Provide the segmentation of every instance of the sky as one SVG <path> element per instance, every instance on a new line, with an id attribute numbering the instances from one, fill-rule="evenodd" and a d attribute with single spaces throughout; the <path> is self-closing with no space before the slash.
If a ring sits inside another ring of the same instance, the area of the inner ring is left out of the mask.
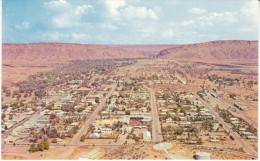
<path id="1" fill-rule="evenodd" d="M 258 0 L 172 0 L 2 0 L 2 16 L 3 22 L 2 31 L 4 43 L 22 43 L 45 42 L 62 42 L 90 44 L 174 44 L 195 43 L 216 40 L 258 40 Z"/>

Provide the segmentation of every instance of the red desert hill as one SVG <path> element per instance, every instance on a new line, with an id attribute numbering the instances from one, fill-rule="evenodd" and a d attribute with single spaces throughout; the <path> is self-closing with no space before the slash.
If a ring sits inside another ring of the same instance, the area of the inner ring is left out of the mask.
<path id="1" fill-rule="evenodd" d="M 4 43 L 2 47 L 2 54 L 3 64 L 12 65 L 12 66 L 27 65 L 51 65 L 59 63 L 63 63 L 67 62 L 71 60 L 82 59 L 80 60 L 87 59 L 103 59 L 124 58 L 131 58 L 146 57 L 147 55 L 145 52 L 137 50 L 123 49 L 115 47 L 111 47 L 103 45 L 84 44 L 62 43 L 40 43 L 18 44 L 10 44 Z"/>
<path id="2" fill-rule="evenodd" d="M 222 41 L 213 41 L 202 43 L 194 44 L 180 45 L 176 47 L 162 50 L 157 56 L 159 58 L 173 59 L 186 60 L 213 60 L 213 59 L 217 60 L 242 59 L 242 60 L 257 59 L 258 57 L 258 41 L 254 41 L 234 40 L 224 40 Z"/>

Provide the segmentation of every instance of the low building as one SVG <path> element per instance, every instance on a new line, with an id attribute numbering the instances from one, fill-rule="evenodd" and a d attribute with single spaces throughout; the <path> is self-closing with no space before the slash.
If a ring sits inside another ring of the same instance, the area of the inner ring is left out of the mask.
<path id="1" fill-rule="evenodd" d="M 126 132 L 129 133 L 131 132 L 133 128 L 131 127 L 133 126 L 126 126 L 125 129 Z"/>
<path id="2" fill-rule="evenodd" d="M 250 135 L 246 137 L 248 141 L 249 140 L 252 141 L 256 141 L 257 139 L 257 137 L 252 135 Z"/>
<path id="3" fill-rule="evenodd" d="M 100 128 L 100 132 L 103 134 L 112 134 L 113 133 L 111 128 Z"/>
<path id="4" fill-rule="evenodd" d="M 247 131 L 243 131 L 242 134 L 248 136 L 252 135 L 252 133 Z"/>
<path id="5" fill-rule="evenodd" d="M 96 133 L 90 133 L 88 137 L 90 139 L 96 139 L 100 138 L 100 134 Z"/>
<path id="6" fill-rule="evenodd" d="M 173 123 L 173 122 L 172 118 L 167 118 L 166 121 L 166 123 Z"/>
<path id="7" fill-rule="evenodd" d="M 221 139 L 217 136 L 211 135 L 209 138 L 210 141 L 213 142 L 219 142 L 220 140 Z"/>
<path id="8" fill-rule="evenodd" d="M 149 131 L 144 131 L 143 134 L 143 141 L 146 142 L 150 142 L 151 140 L 151 132 Z"/>
<path id="9" fill-rule="evenodd" d="M 183 127 L 187 126 L 191 126 L 191 122 L 187 121 L 182 121 L 178 124 L 181 124 L 179 125 Z"/>
<path id="10" fill-rule="evenodd" d="M 219 124 L 217 123 L 213 123 L 213 126 L 212 127 L 215 132 L 219 127 Z"/>

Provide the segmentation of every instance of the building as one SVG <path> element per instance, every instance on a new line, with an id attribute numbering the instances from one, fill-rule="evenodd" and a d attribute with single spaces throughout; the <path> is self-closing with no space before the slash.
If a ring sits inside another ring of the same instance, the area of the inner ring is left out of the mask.
<path id="1" fill-rule="evenodd" d="M 143 141 L 146 142 L 150 142 L 151 140 L 151 132 L 149 131 L 144 131 L 143 134 Z"/>
<path id="2" fill-rule="evenodd" d="M 248 141 L 249 140 L 252 141 L 256 141 L 257 139 L 257 137 L 252 135 L 250 135 L 246 137 Z"/>
<path id="3" fill-rule="evenodd" d="M 220 140 L 221 139 L 217 136 L 211 135 L 209 138 L 211 142 L 219 142 Z"/>
<path id="4" fill-rule="evenodd" d="M 242 111 L 247 109 L 247 108 L 236 103 L 234 103 L 234 106 L 240 110 Z"/>
<path id="5" fill-rule="evenodd" d="M 112 134 L 113 133 L 111 128 L 100 128 L 100 132 L 103 134 Z"/>
<path id="6" fill-rule="evenodd" d="M 96 139 L 100 138 L 100 134 L 96 133 L 90 133 L 88 137 L 90 139 Z"/>
<path id="7" fill-rule="evenodd" d="M 173 122 L 172 118 L 167 118 L 166 121 L 166 123 L 173 123 Z"/>
<path id="8" fill-rule="evenodd" d="M 191 126 L 191 122 L 187 121 L 181 121 L 180 124 L 180 126 L 184 127 L 187 126 Z"/>
<path id="9" fill-rule="evenodd" d="M 198 160 L 210 160 L 210 153 L 204 152 L 196 152 L 195 159 Z"/>

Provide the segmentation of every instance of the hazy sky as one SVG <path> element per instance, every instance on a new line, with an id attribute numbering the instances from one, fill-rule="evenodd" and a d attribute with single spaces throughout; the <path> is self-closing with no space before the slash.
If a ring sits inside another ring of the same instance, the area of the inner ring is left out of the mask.
<path id="1" fill-rule="evenodd" d="M 67 42 L 88 43 L 111 44 L 141 44 L 190 43 L 214 40 L 239 39 L 254 40 L 258 39 L 258 0 L 2 0 L 3 14 L 3 42 L 16 43 L 41 42 Z"/>

